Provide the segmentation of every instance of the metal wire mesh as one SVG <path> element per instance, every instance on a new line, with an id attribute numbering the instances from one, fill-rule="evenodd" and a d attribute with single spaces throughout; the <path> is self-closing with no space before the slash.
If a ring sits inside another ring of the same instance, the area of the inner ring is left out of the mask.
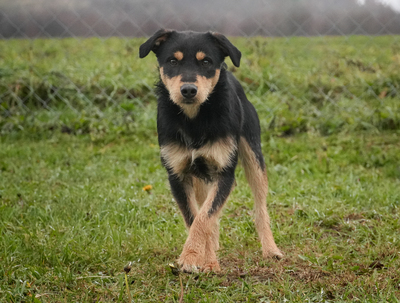
<path id="1" fill-rule="evenodd" d="M 382 52 L 391 51 L 394 63 L 398 64 L 400 60 L 400 8 L 395 0 L 391 3 L 386 1 L 314 0 L 287 1 L 275 0 L 254 1 L 238 0 L 172 1 L 138 0 L 134 1 L 122 0 L 35 0 L 5 0 L 0 2 L 0 125 L 3 130 L 15 126 L 18 122 L 29 118 L 45 120 L 43 111 L 38 114 L 38 108 L 52 114 L 51 119 L 58 120 L 63 113 L 68 112 L 67 120 L 86 111 L 102 116 L 111 108 L 121 110 L 123 120 L 132 119 L 129 113 L 154 99 L 152 88 L 155 70 L 142 70 L 137 55 L 138 41 L 130 38 L 148 36 L 161 27 L 180 30 L 217 31 L 230 36 L 240 36 L 245 38 L 242 49 L 249 45 L 251 51 L 260 52 L 261 56 L 268 56 L 263 50 L 264 40 L 257 40 L 255 36 L 278 37 L 291 56 L 301 58 L 307 52 L 327 44 L 326 36 L 340 36 L 336 42 L 352 50 L 353 56 L 338 59 L 333 63 L 319 62 L 326 65 L 324 71 L 328 80 L 314 71 L 314 84 L 308 84 L 306 94 L 295 90 L 301 79 L 294 77 L 289 84 L 278 79 L 284 74 L 251 69 L 251 79 L 245 76 L 246 66 L 239 78 L 251 99 L 265 109 L 269 127 L 274 124 L 274 116 L 266 106 L 262 96 L 267 93 L 282 92 L 291 100 L 316 104 L 321 100 L 337 103 L 336 96 L 339 92 L 349 99 L 376 98 L 378 107 L 383 106 L 383 98 L 387 96 L 396 97 L 398 93 L 400 77 L 394 72 L 372 81 L 368 74 L 378 75 L 377 65 L 379 52 L 362 61 L 364 56 L 368 56 L 368 48 L 378 46 L 376 36 L 385 36 Z M 364 73 L 368 76 L 359 78 L 357 83 L 348 82 L 330 86 L 326 83 L 334 80 L 343 64 L 357 73 Z M 287 72 L 307 74 L 308 67 L 291 58 L 293 68 Z M 353 39 L 354 35 L 368 36 L 360 43 Z M 385 81 L 377 90 L 376 81 Z M 361 82 L 367 89 L 357 89 Z M 298 42 L 296 36 L 307 37 Z M 260 87 L 266 91 L 260 93 Z M 279 69 L 278 63 L 274 68 Z"/>

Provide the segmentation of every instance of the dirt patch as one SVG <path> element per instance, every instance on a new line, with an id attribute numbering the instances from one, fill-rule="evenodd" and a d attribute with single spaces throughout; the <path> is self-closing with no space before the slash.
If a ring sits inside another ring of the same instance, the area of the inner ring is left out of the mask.
<path id="1" fill-rule="evenodd" d="M 347 221 L 350 221 L 361 220 L 365 219 L 364 215 L 359 213 L 354 213 L 350 214 L 343 218 Z"/>
<path id="2" fill-rule="evenodd" d="M 287 256 L 281 260 L 264 260 L 260 257 L 256 257 L 252 256 L 252 263 L 247 265 L 243 258 L 238 258 L 234 256 L 226 256 L 220 260 L 222 271 L 220 275 L 226 277 L 228 282 L 234 282 L 246 278 L 257 281 L 276 280 L 282 280 L 286 279 L 302 281 L 304 283 L 309 283 L 323 280 L 332 276 L 332 273 L 323 270 L 314 266 L 307 264 L 309 263 L 292 256 Z"/>
<path id="3" fill-rule="evenodd" d="M 394 281 L 400 281 L 400 276 L 394 268 L 386 268 L 386 264 L 379 261 L 375 261 L 369 264 L 350 264 L 348 270 L 332 271 L 325 271 L 319 266 L 313 265 L 297 257 L 297 255 L 287 255 L 283 260 L 263 260 L 261 256 L 257 256 L 251 255 L 251 262 L 246 262 L 245 258 L 239 257 L 233 255 L 229 255 L 221 258 L 220 262 L 222 271 L 218 276 L 227 278 L 221 283 L 225 286 L 229 286 L 247 279 L 255 283 L 269 281 L 280 281 L 289 280 L 295 283 L 307 284 L 316 287 L 328 288 L 337 292 L 341 292 L 341 289 L 349 284 L 360 284 L 367 283 L 373 285 L 373 272 L 377 271 L 377 278 L 380 284 L 385 285 L 389 282 L 388 278 Z"/>

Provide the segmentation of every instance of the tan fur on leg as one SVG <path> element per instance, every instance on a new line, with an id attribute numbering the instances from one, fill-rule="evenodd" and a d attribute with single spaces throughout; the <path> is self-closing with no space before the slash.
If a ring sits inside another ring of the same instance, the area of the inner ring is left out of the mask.
<path id="1" fill-rule="evenodd" d="M 184 187 L 186 195 L 187 195 L 188 199 L 189 206 L 191 211 L 193 215 L 193 219 L 197 216 L 198 210 L 199 209 L 197 203 L 196 198 L 196 194 L 195 185 L 196 185 L 194 180 L 197 178 L 193 177 L 188 177 L 191 178 L 191 179 L 187 181 Z M 190 228 L 188 225 L 187 228 Z"/>
<path id="2" fill-rule="evenodd" d="M 216 254 L 216 250 L 214 250 L 214 244 L 212 241 L 212 239 L 208 239 L 206 243 L 205 253 L 204 264 L 202 267 L 202 271 L 205 272 L 209 272 L 213 271 L 216 272 L 220 271 L 220 267 L 217 258 Z"/>
<path id="3" fill-rule="evenodd" d="M 212 236 L 211 240 L 213 249 L 216 251 L 220 250 L 219 249 L 219 214 L 218 214 L 216 219 L 216 223 L 214 225 L 212 232 Z"/>
<path id="4" fill-rule="evenodd" d="M 242 137 L 239 143 L 239 155 L 245 170 L 245 174 L 253 193 L 255 201 L 255 224 L 262 245 L 263 255 L 264 258 L 271 257 L 276 257 L 281 258 L 283 255 L 275 243 L 270 226 L 270 220 L 267 209 L 266 200 L 268 189 L 268 182 L 266 172 L 262 170 L 258 162 L 254 153 L 246 140 Z"/>
<path id="5" fill-rule="evenodd" d="M 216 253 L 219 248 L 219 224 L 218 219 L 219 215 L 215 214 L 215 218 L 211 223 L 212 225 L 210 229 L 211 229 L 210 237 L 207 239 L 205 251 L 205 260 L 204 264 L 203 269 L 204 272 L 208 272 L 212 271 L 216 272 L 220 271 L 220 267 L 217 258 Z"/>
<path id="6" fill-rule="evenodd" d="M 216 183 L 213 183 L 207 196 L 189 231 L 189 235 L 186 241 L 181 255 L 178 262 L 182 267 L 182 271 L 191 272 L 196 271 L 199 269 L 206 271 L 212 270 L 217 272 L 220 268 L 215 253 L 218 240 L 218 212 L 209 217 L 208 212 L 216 195 L 218 187 Z"/>
<path id="7" fill-rule="evenodd" d="M 210 190 L 212 185 L 206 183 L 200 179 L 196 178 L 193 178 L 193 186 L 198 206 L 201 208 L 205 201 Z M 213 237 L 212 236 L 213 248 L 216 252 L 219 248 L 219 224 L 217 219 L 217 223 L 214 227 L 214 229 L 212 233 Z"/>
<path id="8" fill-rule="evenodd" d="M 193 180 L 193 186 L 197 203 L 199 207 L 201 207 L 205 201 L 207 197 L 208 193 L 210 189 L 210 185 L 207 184 L 202 180 L 198 178 L 194 177 Z"/>

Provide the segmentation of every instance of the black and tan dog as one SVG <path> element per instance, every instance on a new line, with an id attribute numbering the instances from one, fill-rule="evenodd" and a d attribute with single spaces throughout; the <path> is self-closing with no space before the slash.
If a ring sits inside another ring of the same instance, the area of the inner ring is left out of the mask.
<path id="1" fill-rule="evenodd" d="M 218 216 L 235 183 L 235 170 L 239 157 L 243 164 L 246 176 L 254 195 L 255 203 L 255 223 L 261 242 L 264 257 L 281 257 L 282 254 L 276 245 L 270 227 L 270 222 L 266 205 L 268 186 L 264 160 L 261 150 L 259 120 L 253 105 L 248 101 L 240 84 L 225 68 L 224 57 L 229 56 L 236 67 L 240 64 L 241 53 L 225 36 L 215 33 L 180 32 L 161 29 L 140 46 L 140 58 L 146 57 L 151 50 L 157 55 L 161 81 L 157 84 L 158 104 L 157 127 L 162 162 L 168 172 L 171 188 L 189 230 L 189 234 L 178 262 L 184 272 L 220 270 L 216 255 L 219 245 L 219 231 Z"/>

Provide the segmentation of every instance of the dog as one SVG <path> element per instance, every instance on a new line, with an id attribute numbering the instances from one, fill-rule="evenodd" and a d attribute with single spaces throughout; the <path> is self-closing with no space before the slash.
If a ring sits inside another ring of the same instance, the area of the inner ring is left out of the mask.
<path id="1" fill-rule="evenodd" d="M 253 192 L 255 203 L 255 224 L 262 246 L 262 253 L 265 258 L 271 257 L 282 258 L 282 254 L 275 243 L 271 229 L 266 203 L 268 184 L 264 160 L 261 149 L 259 119 L 254 107 L 248 100 L 243 89 L 237 79 L 227 69 L 223 59 L 229 56 L 234 66 L 240 67 L 241 52 L 222 34 L 210 32 L 203 33 L 160 29 L 139 47 L 139 57 L 144 58 L 152 51 L 157 56 L 160 78 L 156 90 L 158 98 L 157 127 L 161 158 L 161 162 L 167 171 L 172 193 L 181 211 L 189 233 L 178 262 L 183 272 L 211 271 L 220 271 L 216 253 L 219 248 L 219 225 L 218 218 L 225 203 L 235 184 L 235 169 L 240 158 L 244 168 L 246 177 Z"/>

